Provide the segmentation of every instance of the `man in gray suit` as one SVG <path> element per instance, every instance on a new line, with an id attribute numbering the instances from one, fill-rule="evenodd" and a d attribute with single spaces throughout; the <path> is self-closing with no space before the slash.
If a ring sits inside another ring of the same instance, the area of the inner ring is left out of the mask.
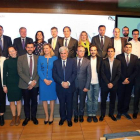
<path id="1" fill-rule="evenodd" d="M 109 37 L 105 36 L 106 27 L 104 25 L 100 25 L 98 28 L 99 35 L 92 37 L 92 39 L 91 44 L 95 46 L 97 46 L 98 50 L 98 54 L 97 55 L 103 58 L 106 58 L 107 56 L 107 48 L 112 46 L 111 39 Z"/>
<path id="2" fill-rule="evenodd" d="M 39 77 L 37 73 L 37 64 L 38 56 L 34 55 L 33 52 L 35 49 L 34 44 L 32 43 L 28 43 L 26 47 L 27 54 L 23 55 L 18 58 L 17 69 L 18 67 L 18 73 L 20 77 L 19 82 L 19 87 L 20 89 L 21 87 L 24 100 L 24 107 L 25 117 L 26 117 L 22 124 L 23 126 L 27 125 L 27 124 L 30 119 L 30 113 L 31 111 L 31 119 L 33 122 L 33 123 L 37 125 L 38 124 L 38 120 L 36 119 L 37 105 L 38 85 L 38 81 Z M 31 110 L 30 111 L 30 106 L 31 106 Z M 31 101 L 31 104 L 30 103 Z"/>
<path id="3" fill-rule="evenodd" d="M 77 51 L 77 57 L 73 59 L 76 61 L 77 65 L 77 76 L 75 80 L 76 91 L 74 92 L 73 101 L 74 117 L 74 122 L 77 123 L 78 121 L 78 115 L 79 117 L 79 121 L 82 122 L 85 120 L 83 119 L 85 104 L 85 99 L 87 94 L 87 90 L 88 91 L 90 87 L 91 77 L 91 71 L 90 60 L 89 60 L 86 58 L 84 58 L 85 50 L 86 49 L 82 46 L 78 46 Z M 79 96 L 80 101 L 79 106 L 79 110 L 78 107 L 78 94 Z"/>

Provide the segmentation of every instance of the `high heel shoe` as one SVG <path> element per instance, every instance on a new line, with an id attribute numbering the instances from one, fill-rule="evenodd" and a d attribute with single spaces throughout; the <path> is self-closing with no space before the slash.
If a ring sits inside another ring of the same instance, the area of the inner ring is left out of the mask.
<path id="1" fill-rule="evenodd" d="M 44 119 L 44 123 L 45 125 L 50 121 L 45 121 Z"/>
<path id="2" fill-rule="evenodd" d="M 49 121 L 49 125 L 51 125 L 53 122 L 54 121 Z"/>

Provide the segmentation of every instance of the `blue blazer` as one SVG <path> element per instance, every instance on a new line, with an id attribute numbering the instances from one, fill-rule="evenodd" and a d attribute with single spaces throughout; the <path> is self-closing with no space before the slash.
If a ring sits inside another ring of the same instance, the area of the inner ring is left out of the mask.
<path id="1" fill-rule="evenodd" d="M 56 89 L 57 93 L 67 92 L 68 93 L 73 93 L 75 90 L 75 80 L 77 73 L 77 66 L 75 61 L 73 61 L 75 60 L 71 58 L 67 58 L 65 73 L 65 81 L 69 81 L 70 83 L 70 84 L 69 88 L 66 89 L 62 87 L 61 83 L 62 83 L 63 80 L 64 82 L 64 75 L 62 65 L 62 61 L 63 60 L 59 59 L 55 61 L 54 60 L 53 71 L 53 78 L 56 83 Z"/>

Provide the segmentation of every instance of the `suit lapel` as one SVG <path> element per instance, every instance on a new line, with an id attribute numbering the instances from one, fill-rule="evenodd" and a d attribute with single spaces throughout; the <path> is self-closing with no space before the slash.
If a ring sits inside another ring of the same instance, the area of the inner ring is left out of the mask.
<path id="1" fill-rule="evenodd" d="M 99 38 L 99 34 L 96 39 L 97 39 L 97 42 L 100 50 L 102 50 L 101 47 L 101 43 Z"/>
<path id="2" fill-rule="evenodd" d="M 131 65 L 131 61 L 132 63 L 133 57 L 131 53 L 130 56 L 130 60 L 128 66 L 129 68 Z"/>
<path id="3" fill-rule="evenodd" d="M 124 43 L 123 38 L 121 38 L 121 48 L 123 54 L 123 49 Z"/>
<path id="4" fill-rule="evenodd" d="M 34 77 L 35 71 L 35 65 L 37 64 L 37 60 L 35 56 L 36 55 L 33 55 L 34 59 L 34 64 L 33 73 L 32 77 Z"/>
<path id="5" fill-rule="evenodd" d="M 3 47 L 3 50 L 1 51 L 4 51 L 6 44 L 6 40 L 4 34 L 3 36 L 3 45 L 2 43 Z"/>
<path id="6" fill-rule="evenodd" d="M 107 57 L 107 62 L 109 62 L 105 64 L 107 64 L 107 69 L 109 69 L 110 76 L 111 78 L 110 66 L 109 59 Z"/>
<path id="7" fill-rule="evenodd" d="M 97 55 L 97 65 L 96 70 L 98 74 L 99 67 L 100 65 L 99 62 L 100 64 L 99 58 Z"/>
<path id="8" fill-rule="evenodd" d="M 27 57 L 27 54 L 25 54 L 25 63 L 24 61 L 25 65 L 25 66 L 27 69 L 29 76 L 30 78 L 30 72 L 29 68 L 30 70 Z"/>
<path id="9" fill-rule="evenodd" d="M 127 67 L 126 59 L 125 58 L 125 54 L 123 53 L 122 55 L 125 66 Z"/>
<path id="10" fill-rule="evenodd" d="M 71 45 L 72 47 L 72 39 L 71 37 L 68 45 L 68 47 L 69 49 Z"/>

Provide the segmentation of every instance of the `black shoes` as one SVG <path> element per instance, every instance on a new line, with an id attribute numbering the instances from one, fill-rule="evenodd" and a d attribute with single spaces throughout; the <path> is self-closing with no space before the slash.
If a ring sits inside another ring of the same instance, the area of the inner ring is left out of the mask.
<path id="1" fill-rule="evenodd" d="M 93 120 L 95 123 L 99 121 L 98 120 L 96 116 L 93 116 Z"/>
<path id="2" fill-rule="evenodd" d="M 131 120 L 131 116 L 129 114 L 125 113 L 121 114 L 124 116 L 129 120 Z"/>
<path id="3" fill-rule="evenodd" d="M 74 116 L 74 122 L 77 123 L 78 121 L 78 116 Z"/>
<path id="4" fill-rule="evenodd" d="M 45 125 L 50 121 L 45 121 L 44 119 L 44 123 Z"/>
<path id="5" fill-rule="evenodd" d="M 49 125 L 51 125 L 53 122 L 54 121 L 49 121 Z"/>
<path id="6" fill-rule="evenodd" d="M 114 115 L 109 114 L 109 116 L 113 121 L 117 121 L 117 120 Z"/>
<path id="7" fill-rule="evenodd" d="M 0 118 L 0 125 L 3 126 L 5 124 L 4 119 L 4 115 L 1 115 Z"/>
<path id="8" fill-rule="evenodd" d="M 118 113 L 116 117 L 117 120 L 120 120 L 122 115 L 123 114 Z"/>
<path id="9" fill-rule="evenodd" d="M 60 127 L 62 125 L 63 125 L 65 120 L 62 120 L 62 118 L 59 122 Z"/>
<path id="10" fill-rule="evenodd" d="M 38 125 L 38 119 L 37 121 L 36 117 L 32 117 L 31 119 L 35 125 Z"/>
<path id="11" fill-rule="evenodd" d="M 72 121 L 67 121 L 69 127 L 73 126 L 72 125 Z"/>
<path id="12" fill-rule="evenodd" d="M 92 116 L 88 116 L 87 121 L 87 122 L 91 122 L 92 120 Z"/>
<path id="13" fill-rule="evenodd" d="M 30 118 L 25 118 L 25 119 L 22 124 L 22 126 L 26 126 L 28 123 L 29 120 L 30 122 Z"/>
<path id="14" fill-rule="evenodd" d="M 84 119 L 82 115 L 79 116 L 79 121 L 82 122 L 84 122 Z"/>
<path id="15" fill-rule="evenodd" d="M 104 120 L 104 116 L 102 114 L 99 119 L 99 121 L 103 121 Z"/>
<path id="16" fill-rule="evenodd" d="M 137 113 L 133 113 L 133 119 L 137 119 Z"/>

